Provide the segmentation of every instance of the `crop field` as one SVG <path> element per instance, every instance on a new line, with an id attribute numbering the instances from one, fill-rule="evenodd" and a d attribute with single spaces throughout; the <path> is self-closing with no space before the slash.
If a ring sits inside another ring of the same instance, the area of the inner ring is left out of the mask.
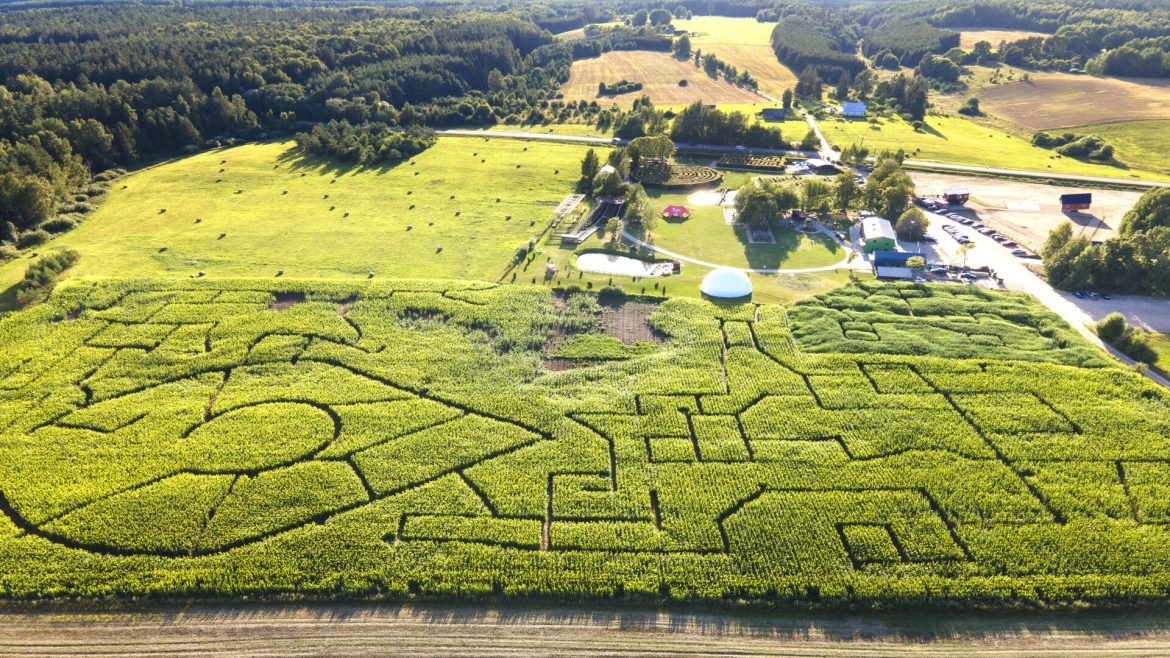
<path id="1" fill-rule="evenodd" d="M 262 143 L 208 152 L 143 170 L 124 179 L 84 225 L 58 238 L 52 246 L 72 246 L 84 253 L 75 275 L 148 276 L 186 276 L 203 270 L 209 276 L 274 277 L 280 269 L 289 277 L 367 277 L 370 271 L 378 276 L 453 277 L 496 280 L 519 247 L 537 234 L 552 217 L 552 209 L 575 189 L 586 146 L 489 138 L 442 137 L 433 148 L 394 167 L 363 168 L 299 157 L 292 143 Z M 23 276 L 28 261 L 19 259 L 0 268 L 0 287 L 7 288 Z"/>
<path id="2" fill-rule="evenodd" d="M 1105 164 L 1090 163 L 1057 156 L 1053 151 L 1033 146 L 1027 140 L 957 117 L 927 115 L 924 130 L 915 131 L 910 124 L 896 117 L 876 119 L 876 124 L 859 121 L 833 120 L 820 122 L 820 126 L 828 141 L 843 148 L 852 143 L 864 143 L 872 151 L 905 149 L 909 158 L 916 160 L 989 167 L 1146 180 L 1170 180 L 1170 176 L 1149 171 Z"/>
<path id="3" fill-rule="evenodd" d="M 993 49 L 997 49 L 1002 41 L 1012 42 L 1027 38 L 1036 37 L 1046 38 L 1052 35 L 1024 30 L 1003 29 L 967 28 L 950 28 L 960 32 L 960 47 L 966 50 L 973 50 L 976 43 L 980 41 L 987 41 L 991 43 Z"/>
<path id="4" fill-rule="evenodd" d="M 1062 128 L 1106 122 L 1170 119 L 1170 82 L 1164 79 L 1108 78 L 1079 75 L 1033 73 L 1029 81 L 1019 81 L 1015 81 L 982 87 L 977 94 L 985 111 L 1034 130 Z"/>
<path id="5" fill-rule="evenodd" d="M 1164 599 L 1169 592 L 1170 411 L 1161 388 L 1110 361 L 1030 297 L 955 286 L 855 284 L 792 306 L 717 305 L 675 298 L 652 308 L 648 327 L 663 343 L 637 346 L 630 358 L 552 373 L 541 366 L 555 336 L 593 333 L 604 311 L 589 292 L 556 297 L 540 287 L 430 281 L 342 282 L 78 279 L 58 288 L 47 303 L 0 320 L 0 585 L 8 596 L 135 594 L 521 595 L 714 601 L 741 599 L 834 606 L 952 602 L 988 605 Z"/>
<path id="6" fill-rule="evenodd" d="M 608 106 L 611 102 L 627 107 L 639 96 L 648 94 L 655 105 L 685 105 L 698 100 L 710 103 L 749 103 L 762 100 L 760 96 L 748 90 L 726 82 L 723 78 L 713 79 L 690 60 L 681 60 L 668 53 L 645 51 L 610 51 L 598 57 L 574 61 L 569 80 L 563 85 L 562 91 L 566 100 L 595 100 Z M 641 92 L 616 96 L 598 96 L 598 86 L 600 82 L 608 83 L 622 79 L 644 83 Z M 680 86 L 679 82 L 684 79 L 688 81 L 687 86 Z"/>
<path id="7" fill-rule="evenodd" d="M 779 62 L 770 44 L 770 37 L 775 24 L 770 22 L 761 23 L 752 18 L 736 18 L 712 16 L 703 16 L 685 20 L 677 20 L 672 23 L 675 27 L 689 31 L 693 50 L 697 49 L 707 53 L 712 53 L 741 70 L 748 70 L 759 82 L 761 91 L 779 98 L 785 89 L 793 88 L 797 80 L 796 73 L 783 64 Z"/>

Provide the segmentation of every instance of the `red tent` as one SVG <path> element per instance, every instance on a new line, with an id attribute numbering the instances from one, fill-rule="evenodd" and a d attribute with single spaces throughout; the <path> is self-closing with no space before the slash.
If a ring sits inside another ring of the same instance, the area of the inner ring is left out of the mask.
<path id="1" fill-rule="evenodd" d="M 680 218 L 689 216 L 689 209 L 685 206 L 669 206 L 662 210 L 662 215 L 665 217 Z"/>

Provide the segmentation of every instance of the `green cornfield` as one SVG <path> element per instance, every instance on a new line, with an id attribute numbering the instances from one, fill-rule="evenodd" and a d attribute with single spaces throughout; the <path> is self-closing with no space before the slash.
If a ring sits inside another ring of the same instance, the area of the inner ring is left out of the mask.
<path id="1" fill-rule="evenodd" d="M 854 284 L 792 306 L 718 305 L 689 298 L 655 302 L 642 340 L 627 352 L 601 336 L 623 303 L 599 305 L 591 293 L 448 281 L 337 282 L 282 280 L 80 280 L 61 286 L 46 303 L 0 319 L 0 587 L 5 598 L 144 596 L 540 597 L 849 606 L 1110 604 L 1165 599 L 1170 593 L 1170 416 L 1164 389 L 1113 363 L 1030 298 L 957 286 Z M 559 349 L 576 367 L 550 371 Z"/>

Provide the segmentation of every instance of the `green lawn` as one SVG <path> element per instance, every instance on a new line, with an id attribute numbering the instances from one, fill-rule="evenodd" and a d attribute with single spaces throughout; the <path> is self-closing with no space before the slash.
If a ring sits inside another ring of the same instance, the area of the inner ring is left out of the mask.
<path id="1" fill-rule="evenodd" d="M 410 161 L 391 167 L 356 167 L 299 157 L 291 143 L 256 144 L 209 152 L 143 170 L 123 179 L 109 198 L 82 226 L 54 241 L 78 249 L 83 256 L 71 275 L 161 276 L 182 277 L 203 270 L 208 276 L 274 277 L 280 269 L 286 277 L 366 277 L 369 271 L 379 276 L 453 278 L 495 280 L 505 269 L 517 247 L 536 235 L 551 218 L 552 208 L 575 189 L 585 148 L 578 145 L 467 137 L 442 137 L 434 147 Z M 26 258 L 0 268 L 0 284 L 6 289 L 24 274 Z"/>
<path id="2" fill-rule="evenodd" d="M 863 121 L 823 120 L 820 125 L 828 140 L 842 148 L 851 143 L 864 141 L 871 151 L 904 148 L 912 159 L 957 164 L 1070 174 L 1151 180 L 1170 180 L 1169 175 L 1103 164 L 1094 164 L 1057 156 L 1053 151 L 1032 146 L 1029 142 L 960 118 L 928 116 L 924 131 L 915 131 L 911 125 L 898 118 L 879 119 L 876 126 Z"/>
<path id="3" fill-rule="evenodd" d="M 1156 332 L 1150 332 L 1150 346 L 1157 352 L 1159 357 L 1157 363 L 1153 366 L 1155 370 L 1164 376 L 1170 377 L 1170 335 Z"/>
<path id="4" fill-rule="evenodd" d="M 1170 120 L 1151 120 L 1149 121 L 1131 121 L 1090 125 L 1064 130 L 1050 131 L 1054 133 L 1072 132 L 1079 135 L 1086 134 L 1095 134 L 1102 137 L 1115 148 L 1115 158 L 1132 165 L 1162 170 L 1170 170 L 1166 156 L 1170 149 Z"/>

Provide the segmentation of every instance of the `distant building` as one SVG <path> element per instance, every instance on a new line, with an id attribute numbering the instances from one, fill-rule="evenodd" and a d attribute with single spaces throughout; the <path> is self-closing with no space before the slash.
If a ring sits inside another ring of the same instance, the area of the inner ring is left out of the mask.
<path id="1" fill-rule="evenodd" d="M 847 118 L 864 118 L 866 115 L 866 105 L 861 102 L 847 102 L 843 104 L 842 115 Z"/>
<path id="2" fill-rule="evenodd" d="M 788 110 L 784 108 L 764 108 L 762 111 L 762 117 L 766 120 L 782 120 L 786 118 Z"/>
<path id="3" fill-rule="evenodd" d="M 673 27 L 669 25 L 666 26 L 662 28 L 662 33 L 667 35 L 671 35 L 675 32 L 674 31 Z"/>
<path id="4" fill-rule="evenodd" d="M 1082 210 L 1090 208 L 1092 195 L 1089 193 L 1080 193 L 1076 194 L 1067 194 L 1061 195 L 1060 200 L 1063 211 L 1067 211 Z"/>
<path id="5" fill-rule="evenodd" d="M 866 217 L 862 222 L 862 235 L 864 243 L 864 252 L 868 254 L 877 251 L 894 252 L 896 248 L 896 235 L 889 221 L 880 217 Z"/>
<path id="6" fill-rule="evenodd" d="M 950 205 L 963 205 L 969 200 L 970 194 L 970 189 L 960 186 L 954 186 L 944 191 L 943 196 Z"/>
<path id="7" fill-rule="evenodd" d="M 820 159 L 808 159 L 806 162 L 807 168 L 814 173 L 838 173 L 838 169 L 831 161 Z"/>

